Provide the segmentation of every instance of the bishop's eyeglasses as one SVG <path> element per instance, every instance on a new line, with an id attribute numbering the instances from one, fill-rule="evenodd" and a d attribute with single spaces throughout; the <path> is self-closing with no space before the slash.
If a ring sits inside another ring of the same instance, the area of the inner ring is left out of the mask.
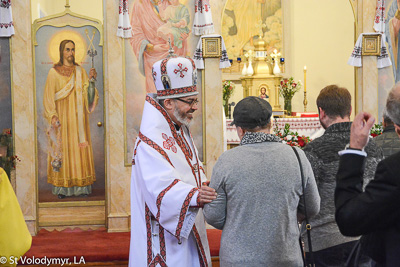
<path id="1" fill-rule="evenodd" d="M 199 101 L 196 97 L 196 99 L 193 99 L 189 101 L 188 101 L 178 98 L 175 99 L 178 100 L 187 104 L 191 107 L 194 105 L 199 103 Z"/>

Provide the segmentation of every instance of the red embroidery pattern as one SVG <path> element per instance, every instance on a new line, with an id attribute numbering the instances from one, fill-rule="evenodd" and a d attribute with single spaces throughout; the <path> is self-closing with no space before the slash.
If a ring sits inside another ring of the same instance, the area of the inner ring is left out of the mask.
<path id="1" fill-rule="evenodd" d="M 183 222 L 190 204 L 190 202 L 192 198 L 196 191 L 198 191 L 198 188 L 193 188 L 186 197 L 181 209 L 178 224 L 176 230 L 175 236 L 180 240 L 180 233 L 182 229 L 183 225 Z"/>
<path id="2" fill-rule="evenodd" d="M 184 141 L 186 145 L 185 147 L 187 148 L 189 157 L 192 161 L 193 158 L 193 154 L 192 150 L 191 150 L 189 145 L 185 137 L 183 136 L 185 135 L 181 135 L 183 139 L 183 141 Z"/>
<path id="3" fill-rule="evenodd" d="M 168 187 L 161 191 L 159 195 L 158 194 L 156 203 L 158 211 L 157 214 L 156 219 L 158 222 L 160 215 L 160 209 L 162 200 L 166 193 L 175 185 L 179 182 L 179 179 L 175 179 Z"/>
<path id="4" fill-rule="evenodd" d="M 201 169 L 204 175 L 205 173 L 205 171 L 202 166 L 198 167 L 200 168 L 200 171 Z"/>
<path id="5" fill-rule="evenodd" d="M 161 154 L 171 165 L 172 166 L 174 167 L 168 156 L 164 150 L 154 142 L 145 136 L 140 132 L 139 133 L 139 138 L 147 144 L 153 148 Z"/>
<path id="6" fill-rule="evenodd" d="M 154 82 L 156 82 L 157 73 L 154 71 L 154 68 L 152 68 L 152 74 Z"/>
<path id="7" fill-rule="evenodd" d="M 198 207 L 202 207 L 204 206 L 200 204 L 200 192 L 197 196 L 196 203 L 197 201 L 197 205 Z"/>
<path id="8" fill-rule="evenodd" d="M 191 92 L 195 92 L 197 91 L 197 87 L 195 85 L 193 86 L 185 87 L 174 89 L 169 89 L 161 90 L 157 91 L 157 96 L 171 96 L 171 95 L 187 93 Z"/>
<path id="9" fill-rule="evenodd" d="M 162 136 L 165 141 L 163 142 L 163 146 L 164 148 L 170 150 L 170 148 L 172 152 L 177 153 L 177 148 L 175 146 L 175 141 L 172 137 L 168 137 L 164 132 L 162 135 Z"/>
<path id="10" fill-rule="evenodd" d="M 150 103 L 153 106 L 159 111 L 160 111 L 168 123 L 169 126 L 174 138 L 184 154 L 188 164 L 190 166 L 198 188 L 199 186 L 200 188 L 200 178 L 197 178 L 195 171 L 193 167 L 189 158 L 189 154 L 182 140 L 179 136 L 176 131 L 176 129 L 172 121 L 166 111 L 151 97 L 147 95 L 146 97 L 146 101 Z"/>
<path id="11" fill-rule="evenodd" d="M 160 252 L 161 256 L 164 260 L 166 263 L 166 249 L 164 233 L 164 229 L 160 224 L 159 227 L 159 232 L 160 248 Z"/>
<path id="12" fill-rule="evenodd" d="M 132 165 L 135 165 L 135 158 L 137 151 L 137 149 L 141 141 L 140 139 L 136 145 L 135 150 L 134 148 L 134 153 L 132 161 Z"/>
<path id="13" fill-rule="evenodd" d="M 164 59 L 161 63 L 161 74 L 163 75 L 167 74 L 166 64 L 167 64 L 168 59 Z"/>
<path id="14" fill-rule="evenodd" d="M 6 29 L 12 26 L 13 26 L 13 22 L 12 21 L 9 23 L 0 23 L 0 28 L 6 28 Z"/>
<path id="15" fill-rule="evenodd" d="M 11 0 L 1 0 L 0 5 L 1 8 L 9 8 L 11 5 Z"/>
<path id="16" fill-rule="evenodd" d="M 145 217 L 146 221 L 147 239 L 147 263 L 148 265 L 151 263 L 152 259 L 152 242 L 151 223 L 151 213 L 146 203 L 145 206 Z"/>
<path id="17" fill-rule="evenodd" d="M 178 68 L 174 70 L 174 73 L 177 74 L 179 73 L 180 74 L 180 78 L 184 78 L 185 75 L 184 72 L 188 72 L 188 68 L 186 66 L 184 69 L 182 63 L 178 63 Z"/>
<path id="18" fill-rule="evenodd" d="M 200 261 L 201 266 L 208 267 L 207 259 L 206 256 L 204 248 L 202 242 L 200 238 L 200 236 L 195 225 L 193 227 L 193 232 L 198 246 L 199 254 L 200 256 L 201 254 Z"/>
<path id="19" fill-rule="evenodd" d="M 154 267 L 158 264 L 163 267 L 167 267 L 166 263 L 165 262 L 160 255 L 161 254 L 157 254 L 157 255 L 149 265 L 149 267 Z"/>

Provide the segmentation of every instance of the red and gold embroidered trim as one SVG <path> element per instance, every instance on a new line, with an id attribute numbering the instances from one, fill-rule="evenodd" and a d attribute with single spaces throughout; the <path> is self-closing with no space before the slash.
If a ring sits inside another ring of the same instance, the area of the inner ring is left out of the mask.
<path id="1" fill-rule="evenodd" d="M 159 227 L 159 232 L 160 248 L 160 252 L 161 256 L 164 260 L 166 263 L 166 247 L 164 233 L 164 229 L 160 224 Z"/>
<path id="2" fill-rule="evenodd" d="M 175 185 L 179 182 L 179 179 L 175 179 L 168 187 L 161 191 L 157 198 L 156 204 L 157 206 L 158 211 L 157 213 L 156 220 L 158 221 L 160 217 L 160 213 L 161 203 L 163 198 L 168 191 Z"/>
<path id="3" fill-rule="evenodd" d="M 140 132 L 139 133 L 139 138 L 144 142 L 153 148 L 158 152 L 174 167 L 167 154 L 163 149 L 154 142 L 145 136 Z"/>
<path id="4" fill-rule="evenodd" d="M 134 148 L 134 153 L 132 161 L 132 165 L 135 165 L 135 158 L 137 151 L 137 149 L 141 141 L 141 138 L 137 143 L 135 149 Z"/>
<path id="5" fill-rule="evenodd" d="M 202 166 L 199 166 L 199 169 L 202 170 L 202 171 L 205 176 L 205 171 Z"/>
<path id="6" fill-rule="evenodd" d="M 165 96 L 171 96 L 177 94 L 181 94 L 193 92 L 197 92 L 197 88 L 195 84 L 194 86 L 191 86 L 174 89 L 169 89 L 161 90 L 157 91 L 157 95 L 158 97 Z"/>
<path id="7" fill-rule="evenodd" d="M 150 267 L 154 267 L 157 266 L 158 263 L 161 267 L 167 267 L 167 266 L 164 260 L 163 260 L 161 255 L 159 254 L 157 254 L 157 255 L 153 260 L 148 266 Z"/>
<path id="8" fill-rule="evenodd" d="M 182 137 L 184 142 L 185 142 L 187 150 L 188 155 L 191 160 L 193 159 L 193 153 L 191 149 L 190 148 L 189 144 L 183 134 L 181 135 Z"/>
<path id="9" fill-rule="evenodd" d="M 187 212 L 189 208 L 191 200 L 196 191 L 198 191 L 198 188 L 193 188 L 188 194 L 184 201 L 181 209 L 179 218 L 176 230 L 175 236 L 180 240 L 180 235 L 183 225 L 184 220 Z"/>
<path id="10" fill-rule="evenodd" d="M 152 259 L 152 242 L 151 223 L 151 214 L 150 210 L 147 205 L 146 203 L 145 205 L 145 216 L 146 224 L 147 242 L 147 263 L 148 265 L 151 263 Z"/>
<path id="11" fill-rule="evenodd" d="M 207 258 L 205 252 L 200 236 L 196 227 L 194 223 L 193 227 L 193 231 L 197 244 L 199 252 L 200 258 L 199 256 L 200 262 L 200 266 L 208 267 Z"/>

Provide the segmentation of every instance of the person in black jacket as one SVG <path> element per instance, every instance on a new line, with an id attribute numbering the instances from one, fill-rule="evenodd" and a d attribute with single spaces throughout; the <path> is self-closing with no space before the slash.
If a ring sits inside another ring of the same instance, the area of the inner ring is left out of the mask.
<path id="1" fill-rule="evenodd" d="M 375 120 L 371 114 L 362 111 L 355 117 L 351 129 L 350 142 L 346 149 L 339 152 L 341 156 L 337 178 L 337 184 L 335 193 L 336 221 L 342 234 L 349 236 L 363 235 L 361 242 L 362 249 L 377 262 L 377 266 L 384 266 L 388 267 L 400 265 L 400 151 L 379 162 L 374 179 L 366 186 L 364 193 L 361 189 L 365 158 L 366 154 L 363 149 L 368 142 L 370 130 Z M 389 94 L 386 105 L 387 113 L 394 123 L 396 132 L 400 137 L 400 84 L 396 84 Z"/>
<path id="2" fill-rule="evenodd" d="M 384 156 L 387 157 L 395 153 L 400 152 L 400 140 L 395 130 L 394 124 L 392 120 L 388 116 L 386 111 L 384 111 L 382 116 L 383 120 L 383 133 L 380 135 L 375 137 L 374 140 L 377 145 L 382 148 Z"/>

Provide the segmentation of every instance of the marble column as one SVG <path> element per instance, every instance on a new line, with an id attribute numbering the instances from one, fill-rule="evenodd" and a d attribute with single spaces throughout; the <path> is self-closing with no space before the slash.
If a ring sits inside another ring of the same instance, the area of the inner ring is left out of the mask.
<path id="1" fill-rule="evenodd" d="M 379 111 L 378 99 L 378 81 L 377 56 L 363 56 L 362 59 L 363 64 L 360 70 L 356 70 L 357 79 L 356 92 L 357 92 L 355 102 L 357 107 L 353 110 L 355 114 L 361 111 L 366 111 L 371 113 L 375 118 L 379 118 L 378 109 Z M 376 5 L 376 0 L 367 0 L 365 1 L 358 1 L 357 7 L 358 15 L 357 21 L 358 27 L 357 32 L 357 36 L 362 33 L 367 33 L 374 32 L 373 27 Z"/>
<path id="2" fill-rule="evenodd" d="M 104 26 L 105 32 L 104 46 L 105 52 L 105 90 L 106 112 L 106 145 L 107 149 L 106 160 L 107 171 L 106 192 L 106 200 L 107 227 L 109 232 L 118 232 L 129 231 L 130 227 L 130 181 L 131 167 L 124 166 L 124 116 L 124 96 L 123 79 L 125 79 L 123 71 L 123 59 L 124 55 L 123 46 L 124 39 L 117 37 L 118 15 L 119 2 L 112 0 L 105 0 L 105 22 Z"/>
<path id="3" fill-rule="evenodd" d="M 15 153 L 21 160 L 16 167 L 16 194 L 29 230 L 32 235 L 36 234 L 36 205 L 37 201 L 36 197 L 37 193 L 35 166 L 36 161 L 35 138 L 35 100 L 33 84 L 32 50 L 31 33 L 31 4 L 29 0 L 12 1 L 13 15 L 15 27 L 15 35 L 12 36 L 11 50 L 12 60 L 11 73 L 12 71 L 13 113 L 13 129 L 15 149 Z"/>

